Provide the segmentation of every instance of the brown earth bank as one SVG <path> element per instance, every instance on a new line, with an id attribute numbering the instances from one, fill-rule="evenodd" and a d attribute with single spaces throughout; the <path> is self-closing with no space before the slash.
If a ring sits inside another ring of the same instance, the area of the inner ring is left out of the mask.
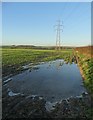
<path id="1" fill-rule="evenodd" d="M 80 53 L 84 55 L 86 55 L 90 57 L 93 57 L 93 46 L 86 46 L 82 47 L 76 47 L 74 50 L 79 52 Z"/>

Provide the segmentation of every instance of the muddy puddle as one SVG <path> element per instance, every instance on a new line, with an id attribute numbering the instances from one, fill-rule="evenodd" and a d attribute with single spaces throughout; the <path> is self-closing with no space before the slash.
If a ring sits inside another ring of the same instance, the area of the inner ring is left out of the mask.
<path id="1" fill-rule="evenodd" d="M 8 90 L 10 90 L 9 96 L 10 95 L 17 95 L 18 92 L 18 94 L 33 95 L 37 95 L 42 97 L 47 101 L 56 103 L 58 101 L 72 97 L 80 96 L 83 92 L 86 92 L 86 90 L 83 85 L 83 81 L 78 67 L 77 64 L 73 63 L 71 64 L 69 63 L 67 64 L 61 59 L 53 61 L 50 62 L 40 63 L 38 65 L 34 65 L 30 64 L 22 67 L 24 68 L 28 68 L 28 69 L 21 73 L 11 77 L 3 81 L 4 85 L 2 86 L 7 86 Z"/>

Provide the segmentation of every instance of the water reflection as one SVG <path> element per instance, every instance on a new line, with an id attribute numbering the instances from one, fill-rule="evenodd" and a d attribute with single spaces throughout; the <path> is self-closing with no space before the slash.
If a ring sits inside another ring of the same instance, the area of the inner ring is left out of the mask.
<path id="1" fill-rule="evenodd" d="M 79 70 L 76 64 L 72 63 L 73 64 L 68 63 L 67 65 L 64 61 L 65 60 L 58 60 L 54 61 L 41 64 L 32 67 L 35 69 L 30 69 L 20 74 L 16 75 L 11 79 L 13 80 L 9 82 L 8 85 L 12 91 L 19 93 L 29 94 L 33 94 L 37 95 L 44 96 L 45 99 L 49 101 L 56 102 L 54 101 L 59 101 L 60 99 L 64 99 L 73 96 L 78 96 L 84 91 L 86 91 L 84 87 L 80 84 L 82 84 L 82 78 L 80 74 Z"/>

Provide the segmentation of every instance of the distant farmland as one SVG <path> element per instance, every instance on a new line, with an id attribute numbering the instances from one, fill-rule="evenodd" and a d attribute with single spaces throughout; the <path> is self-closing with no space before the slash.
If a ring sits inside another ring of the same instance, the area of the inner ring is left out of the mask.
<path id="1" fill-rule="evenodd" d="M 22 49 L 40 49 L 49 50 L 53 50 L 57 47 L 55 46 L 41 46 L 27 45 L 13 45 L 9 46 L 2 46 L 2 48 L 9 48 L 13 49 L 17 48 Z M 72 49 L 76 47 L 70 46 L 60 46 L 60 49 Z"/>

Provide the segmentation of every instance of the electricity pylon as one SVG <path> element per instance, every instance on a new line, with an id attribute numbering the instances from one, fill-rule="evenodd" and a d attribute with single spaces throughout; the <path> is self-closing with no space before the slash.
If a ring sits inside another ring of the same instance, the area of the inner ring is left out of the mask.
<path id="1" fill-rule="evenodd" d="M 61 27 L 64 25 L 60 24 L 60 20 L 58 20 L 58 24 L 54 26 L 58 27 L 56 29 L 57 33 L 56 34 L 56 48 L 54 49 L 59 50 L 60 50 L 60 43 L 61 39 L 60 36 L 60 32 L 61 30 L 63 33 L 63 29 Z"/>

